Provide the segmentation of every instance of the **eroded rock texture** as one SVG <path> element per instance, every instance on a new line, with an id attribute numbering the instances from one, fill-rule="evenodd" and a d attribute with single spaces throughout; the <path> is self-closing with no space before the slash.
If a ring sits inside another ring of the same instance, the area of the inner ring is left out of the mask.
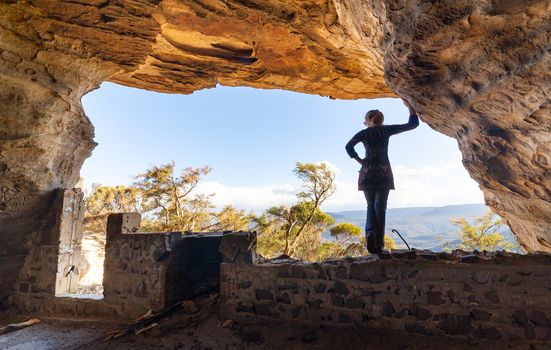
<path id="1" fill-rule="evenodd" d="M 81 109 L 80 98 L 106 80 L 130 86 L 164 92 L 187 93 L 221 84 L 286 89 L 341 98 L 400 96 L 410 99 L 417 107 L 422 118 L 435 129 L 457 139 L 464 157 L 464 165 L 483 188 L 488 203 L 506 218 L 522 244 L 530 251 L 540 250 L 551 251 L 551 170 L 550 61 L 551 4 L 550 0 L 438 1 L 287 0 L 283 1 L 254 0 L 136 1 L 125 0 L 61 1 L 4 1 L 0 5 L 0 253 L 0 291 L 11 288 L 28 250 L 23 243 L 40 244 L 40 235 L 51 227 L 49 205 L 52 189 L 69 188 L 75 184 L 81 164 L 94 147 L 92 127 Z"/>
<path id="2" fill-rule="evenodd" d="M 509 1 L 450 1 L 434 3 L 389 2 L 381 13 L 386 17 L 383 49 L 385 53 L 385 72 L 388 83 L 399 95 L 408 97 L 416 102 L 423 120 L 435 129 L 457 139 L 463 158 L 463 162 L 470 174 L 481 186 L 488 204 L 506 219 L 524 247 L 529 251 L 551 251 L 551 1 Z"/>

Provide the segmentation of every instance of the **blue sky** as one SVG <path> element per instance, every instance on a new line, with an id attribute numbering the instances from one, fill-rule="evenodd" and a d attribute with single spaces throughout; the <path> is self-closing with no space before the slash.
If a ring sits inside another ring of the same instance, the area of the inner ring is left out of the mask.
<path id="1" fill-rule="evenodd" d="M 214 169 L 204 180 L 198 191 L 205 193 L 215 193 L 214 201 L 217 206 L 232 204 L 242 209 L 259 211 L 269 206 L 292 202 L 301 185 L 291 173 L 295 162 L 328 162 L 337 172 L 337 191 L 323 208 L 330 211 L 359 209 L 365 207 L 363 193 L 356 191 L 356 179 L 359 165 L 347 156 L 343 147 L 351 136 L 363 128 L 362 122 L 365 111 L 377 108 L 385 114 L 385 124 L 405 123 L 409 114 L 399 99 L 333 100 L 323 97 L 279 90 L 224 87 L 199 91 L 189 95 L 170 95 L 129 88 L 105 82 L 101 88 L 86 95 L 83 100 L 85 110 L 95 127 L 97 147 L 80 172 L 86 188 L 96 182 L 104 185 L 131 184 L 133 176 L 142 172 L 152 165 L 158 165 L 174 160 L 180 169 L 190 166 L 197 167 L 207 164 Z M 455 140 L 438 133 L 423 123 L 416 130 L 391 137 L 389 156 L 395 173 L 396 191 L 390 192 L 389 207 L 430 206 L 483 202 L 482 193 L 461 164 L 461 158 Z M 356 149 L 361 156 L 364 151 L 359 144 Z"/>

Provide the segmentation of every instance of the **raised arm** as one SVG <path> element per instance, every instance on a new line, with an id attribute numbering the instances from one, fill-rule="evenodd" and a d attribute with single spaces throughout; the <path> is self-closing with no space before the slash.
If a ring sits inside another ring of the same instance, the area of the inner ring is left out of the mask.
<path id="1" fill-rule="evenodd" d="M 355 150 L 354 146 L 360 142 L 361 142 L 363 135 L 364 131 L 362 130 L 353 136 L 350 140 L 346 145 L 345 148 L 347 153 L 351 158 L 355 159 L 358 163 L 362 164 L 363 160 L 360 158 Z"/>
<path id="2" fill-rule="evenodd" d="M 386 128 L 387 132 L 391 135 L 392 135 L 407 131 L 414 129 L 419 125 L 419 119 L 414 109 L 408 102 L 404 100 L 404 103 L 408 108 L 410 116 L 409 117 L 408 123 L 402 124 L 391 125 Z"/>

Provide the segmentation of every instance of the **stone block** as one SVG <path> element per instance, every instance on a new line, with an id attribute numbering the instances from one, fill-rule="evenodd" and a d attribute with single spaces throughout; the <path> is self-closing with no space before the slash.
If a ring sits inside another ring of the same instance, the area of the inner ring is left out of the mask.
<path id="1" fill-rule="evenodd" d="M 394 306 L 391 302 L 387 300 L 388 301 L 384 301 L 381 306 L 381 311 L 383 315 L 387 317 L 391 317 L 395 314 L 395 310 Z"/>
<path id="2" fill-rule="evenodd" d="M 285 304 L 289 304 L 291 303 L 291 299 L 289 295 L 290 294 L 284 293 L 277 297 L 278 302 L 284 303 Z"/>
<path id="3" fill-rule="evenodd" d="M 362 309 L 365 305 L 365 304 L 362 298 L 358 297 L 351 297 L 353 298 L 348 298 L 346 301 L 346 307 L 353 309 Z"/>
<path id="4" fill-rule="evenodd" d="M 427 297 L 427 303 L 430 305 L 440 305 L 445 303 L 445 301 L 442 297 L 442 293 L 437 291 L 430 291 L 426 293 Z"/>
<path id="5" fill-rule="evenodd" d="M 273 300 L 274 297 L 272 292 L 268 290 L 264 289 L 256 289 L 255 292 L 256 299 L 261 300 Z"/>
<path id="6" fill-rule="evenodd" d="M 333 292 L 339 295 L 347 295 L 349 294 L 349 290 L 344 283 L 340 281 L 336 281 L 332 289 Z"/>
<path id="7" fill-rule="evenodd" d="M 304 266 L 298 265 L 294 266 L 292 266 L 290 270 L 290 277 L 293 278 L 302 279 L 306 278 L 306 272 L 304 268 Z"/>
<path id="8" fill-rule="evenodd" d="M 363 281 L 368 281 L 369 279 L 369 274 L 364 264 L 356 263 L 350 265 L 350 279 L 358 280 Z"/>
<path id="9" fill-rule="evenodd" d="M 530 314 L 529 320 L 533 323 L 539 326 L 547 326 L 549 325 L 549 321 L 545 314 L 541 311 L 537 310 L 533 310 Z"/>
<path id="10" fill-rule="evenodd" d="M 302 312 L 303 308 L 302 306 L 297 306 L 291 309 L 291 313 L 294 318 L 298 318 Z"/>
<path id="11" fill-rule="evenodd" d="M 338 266 L 335 274 L 336 278 L 341 279 L 348 279 L 347 268 L 343 266 Z"/>
<path id="12" fill-rule="evenodd" d="M 391 251 L 391 255 L 393 258 L 402 259 L 410 259 L 412 260 L 416 258 L 416 254 L 417 255 L 415 250 L 411 250 L 403 249 L 401 250 L 393 250 Z"/>
<path id="13" fill-rule="evenodd" d="M 489 312 L 482 310 L 477 309 L 473 309 L 472 311 L 471 309 L 471 317 L 476 320 L 485 321 L 490 321 L 491 317 L 491 315 Z"/>
<path id="14" fill-rule="evenodd" d="M 468 334 L 471 330 L 471 320 L 470 316 L 466 315 L 441 314 L 441 320 L 438 325 L 439 328 L 443 330 L 446 334 L 451 335 L 464 335 Z"/>
<path id="15" fill-rule="evenodd" d="M 338 318 L 338 322 L 341 323 L 347 323 L 352 321 L 351 317 L 348 314 L 340 313 Z"/>
<path id="16" fill-rule="evenodd" d="M 473 335 L 478 338 L 489 339 L 496 340 L 501 338 L 502 336 L 501 334 L 496 327 L 480 327 L 473 332 Z"/>
<path id="17" fill-rule="evenodd" d="M 432 333 L 431 331 L 427 330 L 427 328 L 421 324 L 419 323 L 409 323 L 405 324 L 405 329 L 407 332 L 425 335 L 431 335 Z"/>
<path id="18" fill-rule="evenodd" d="M 478 255 L 472 254 L 471 254 L 464 256 L 460 257 L 460 261 L 463 263 L 480 263 L 480 258 Z"/>
<path id="19" fill-rule="evenodd" d="M 141 215 L 138 213 L 116 213 L 108 216 L 107 223 L 107 235 L 133 234 L 138 232 L 141 222 Z"/>
<path id="20" fill-rule="evenodd" d="M 527 324 L 528 320 L 528 318 L 526 314 L 523 310 L 518 310 L 514 312 L 512 316 L 515 323 L 520 326 L 524 326 Z"/>
<path id="21" fill-rule="evenodd" d="M 432 261 L 437 261 L 438 259 L 438 255 L 434 253 L 420 253 L 419 255 L 422 259 Z"/>
<path id="22" fill-rule="evenodd" d="M 240 302 L 240 303 L 237 304 L 236 309 L 237 312 L 245 312 L 250 313 L 254 312 L 254 309 L 252 305 L 245 304 Z"/>
<path id="23" fill-rule="evenodd" d="M 493 290 L 487 291 L 488 292 L 484 293 L 484 297 L 489 301 L 493 303 L 499 303 L 500 301 L 497 291 L 492 289 Z"/>
<path id="24" fill-rule="evenodd" d="M 237 288 L 240 289 L 246 289 L 252 286 L 252 282 L 248 280 L 246 280 L 238 283 Z"/>
<path id="25" fill-rule="evenodd" d="M 319 299 L 313 299 L 308 302 L 308 306 L 313 309 L 321 309 L 321 307 L 323 303 L 323 301 Z"/>
<path id="26" fill-rule="evenodd" d="M 369 265 L 364 264 L 355 263 L 350 266 L 350 279 L 358 280 L 363 281 L 367 281 L 374 284 L 379 284 L 389 280 L 385 272 L 384 267 L 378 270 L 368 269 Z"/>
<path id="27" fill-rule="evenodd" d="M 432 317 L 432 314 L 430 310 L 422 307 L 420 307 L 417 309 L 416 316 L 417 318 L 421 320 L 426 320 Z"/>
<path id="28" fill-rule="evenodd" d="M 457 293 L 456 294 L 453 290 L 449 290 L 447 293 L 448 299 L 449 297 L 450 302 L 455 303 L 459 303 L 460 301 L 460 299 Z"/>
<path id="29" fill-rule="evenodd" d="M 322 294 L 320 293 L 324 293 L 327 289 L 326 285 L 322 283 L 317 283 L 314 288 L 315 293 Z"/>
<path id="30" fill-rule="evenodd" d="M 254 233 L 244 232 L 232 232 L 234 233 L 223 234 L 219 248 L 219 252 L 222 254 L 224 262 L 228 262 L 248 264 L 252 264 L 256 256 L 256 236 Z"/>
<path id="31" fill-rule="evenodd" d="M 343 307 L 344 305 L 344 298 L 341 296 L 336 295 L 338 294 L 332 293 L 331 295 L 331 299 L 333 303 L 333 305 L 340 307 Z"/>
<path id="32" fill-rule="evenodd" d="M 255 304 L 254 307 L 254 309 L 258 315 L 266 316 L 271 314 L 271 310 L 269 306 L 265 304 Z"/>

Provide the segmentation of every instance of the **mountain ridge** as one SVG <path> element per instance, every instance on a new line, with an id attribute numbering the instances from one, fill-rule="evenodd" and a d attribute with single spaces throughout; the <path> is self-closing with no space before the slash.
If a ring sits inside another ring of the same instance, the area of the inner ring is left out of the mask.
<path id="1" fill-rule="evenodd" d="M 460 241 L 460 228 L 452 223 L 452 219 L 463 218 L 470 219 L 484 215 L 489 209 L 486 205 L 476 203 L 468 204 L 422 207 L 407 207 L 387 209 L 386 224 L 386 234 L 392 237 L 401 249 L 406 247 L 397 235 L 391 232 L 392 228 L 398 230 L 411 247 L 439 251 L 448 246 L 453 249 Z M 327 212 L 334 218 L 337 223 L 349 222 L 358 226 L 363 229 L 365 225 L 366 210 L 346 210 L 335 212 Z M 514 236 L 508 227 L 501 232 L 505 238 L 511 241 L 516 241 Z M 323 238 L 331 240 L 329 230 L 322 235 Z"/>

